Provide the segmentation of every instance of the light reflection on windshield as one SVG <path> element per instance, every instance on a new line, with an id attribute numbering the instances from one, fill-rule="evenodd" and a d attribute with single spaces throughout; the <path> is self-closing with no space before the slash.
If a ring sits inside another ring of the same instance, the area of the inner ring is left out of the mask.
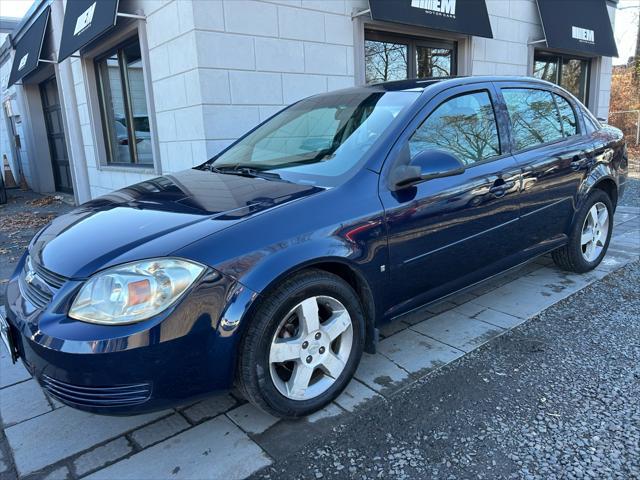
<path id="1" fill-rule="evenodd" d="M 320 95 L 303 101 L 282 112 L 215 159 L 213 166 L 220 170 L 245 167 L 258 171 L 277 171 L 284 179 L 327 185 L 336 185 L 354 170 L 374 143 L 399 114 L 419 96 L 419 92 L 369 92 Z"/>

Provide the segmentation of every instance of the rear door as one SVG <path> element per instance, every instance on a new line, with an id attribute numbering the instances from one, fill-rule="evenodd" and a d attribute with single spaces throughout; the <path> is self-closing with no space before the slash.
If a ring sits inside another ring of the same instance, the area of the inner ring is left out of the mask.
<path id="1" fill-rule="evenodd" d="M 520 183 L 520 168 L 511 155 L 502 146 L 505 140 L 494 110 L 496 98 L 492 84 L 479 83 L 446 90 L 432 99 L 399 139 L 385 164 L 381 178 L 380 195 L 384 206 L 390 254 L 390 297 L 399 302 L 386 314 L 396 315 L 456 290 L 489 274 L 493 267 L 513 254 L 520 247 L 514 239 L 518 236 L 518 195 Z M 464 173 L 451 177 L 434 179 L 395 192 L 387 182 L 394 167 L 400 165 L 402 149 L 410 149 L 412 159 L 419 151 L 437 148 L 453 152 L 465 165 Z"/>
<path id="2" fill-rule="evenodd" d="M 515 160 L 521 166 L 523 174 L 522 191 L 520 197 L 522 240 L 522 249 L 556 240 L 561 241 L 568 229 L 573 214 L 579 185 L 593 163 L 592 144 L 589 135 L 583 135 L 583 128 L 572 100 L 555 91 L 545 89 L 538 84 L 508 83 L 497 83 L 505 104 L 511 126 L 511 146 Z"/>

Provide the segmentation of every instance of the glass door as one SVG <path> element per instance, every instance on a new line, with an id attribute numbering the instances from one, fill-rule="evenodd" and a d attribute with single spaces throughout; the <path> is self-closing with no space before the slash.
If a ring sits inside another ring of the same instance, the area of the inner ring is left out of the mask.
<path id="1" fill-rule="evenodd" d="M 54 177 L 55 190 L 68 193 L 73 193 L 73 186 L 69 160 L 66 146 L 65 137 L 61 113 L 61 107 L 58 94 L 56 78 L 53 77 L 40 84 L 40 90 L 44 117 Z"/>

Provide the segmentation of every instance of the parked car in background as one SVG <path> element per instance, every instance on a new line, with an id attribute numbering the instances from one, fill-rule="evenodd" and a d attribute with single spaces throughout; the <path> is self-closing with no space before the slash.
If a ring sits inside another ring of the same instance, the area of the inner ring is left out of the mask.
<path id="1" fill-rule="evenodd" d="M 68 405 L 98 413 L 127 414 L 162 408 L 236 384 L 251 402 L 275 416 L 298 417 L 316 411 L 338 396 L 352 376 L 364 351 L 375 351 L 378 326 L 412 310 L 459 291 L 550 251 L 559 267 L 574 272 L 588 272 L 600 263 L 609 245 L 617 201 L 625 186 L 628 157 L 620 130 L 600 124 L 569 92 L 549 83 L 526 78 L 477 77 L 388 83 L 308 97 L 275 115 L 203 165 L 124 188 L 94 200 L 53 221 L 33 239 L 7 286 L 7 318 L 2 337 L 48 392 Z"/>
<path id="2" fill-rule="evenodd" d="M 142 115 L 138 116 L 134 116 L 134 131 L 136 143 L 137 162 L 144 164 L 153 164 L 153 157 L 151 141 L 151 136 L 148 117 L 147 115 Z M 130 157 L 129 140 L 126 121 L 124 117 L 118 117 L 114 123 L 115 131 L 118 147 L 118 158 L 121 163 L 131 163 Z"/>

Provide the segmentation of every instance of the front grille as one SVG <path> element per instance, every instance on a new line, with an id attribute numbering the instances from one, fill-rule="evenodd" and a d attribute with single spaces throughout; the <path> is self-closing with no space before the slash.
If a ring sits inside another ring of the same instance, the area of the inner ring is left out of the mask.
<path id="1" fill-rule="evenodd" d="M 24 272 L 19 279 L 19 285 L 22 296 L 30 302 L 34 306 L 37 308 L 42 309 L 51 301 L 53 294 L 50 292 L 45 292 L 36 287 L 32 284 L 26 283 Z"/>
<path id="2" fill-rule="evenodd" d="M 25 262 L 23 270 L 20 275 L 18 282 L 22 296 L 38 309 L 43 309 L 49 304 L 54 294 L 68 279 L 47 269 L 34 261 L 28 256 Z"/>
<path id="3" fill-rule="evenodd" d="M 36 262 L 32 261 L 32 265 L 36 274 L 45 281 L 48 285 L 57 290 L 67 281 L 67 278 L 46 269 L 41 265 Z"/>
<path id="4" fill-rule="evenodd" d="M 151 397 L 151 384 L 147 383 L 125 385 L 105 387 L 93 387 L 79 386 L 60 381 L 52 378 L 44 374 L 41 378 L 42 385 L 51 395 L 64 402 L 87 407 L 121 407 L 135 405 L 146 402 Z"/>

